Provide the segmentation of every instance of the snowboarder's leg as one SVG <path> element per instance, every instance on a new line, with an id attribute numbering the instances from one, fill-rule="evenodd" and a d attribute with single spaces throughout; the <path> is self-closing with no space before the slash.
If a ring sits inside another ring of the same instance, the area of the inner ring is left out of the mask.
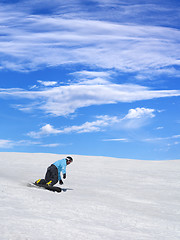
<path id="1" fill-rule="evenodd" d="M 58 181 L 58 170 L 55 165 L 52 164 L 50 167 L 48 167 L 45 177 L 46 184 L 50 186 L 51 186 L 55 185 Z"/>
<path id="2" fill-rule="evenodd" d="M 45 179 L 46 183 L 50 181 L 51 179 L 51 168 L 49 166 L 45 175 Z"/>

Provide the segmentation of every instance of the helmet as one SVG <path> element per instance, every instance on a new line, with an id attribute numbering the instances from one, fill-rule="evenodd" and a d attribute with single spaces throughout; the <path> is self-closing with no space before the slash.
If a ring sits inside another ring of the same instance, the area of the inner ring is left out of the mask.
<path id="1" fill-rule="evenodd" d="M 67 155 L 66 160 L 70 162 L 70 163 L 73 162 L 73 158 L 69 156 L 68 157 Z"/>

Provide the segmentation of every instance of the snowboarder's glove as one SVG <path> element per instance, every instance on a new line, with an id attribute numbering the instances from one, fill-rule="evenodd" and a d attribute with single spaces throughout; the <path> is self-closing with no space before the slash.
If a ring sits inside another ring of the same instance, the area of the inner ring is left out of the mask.
<path id="1" fill-rule="evenodd" d="M 63 174 L 63 179 L 67 178 L 66 177 L 66 173 Z"/>
<path id="2" fill-rule="evenodd" d="M 62 185 L 63 183 L 63 181 L 61 180 L 59 180 L 59 184 Z"/>

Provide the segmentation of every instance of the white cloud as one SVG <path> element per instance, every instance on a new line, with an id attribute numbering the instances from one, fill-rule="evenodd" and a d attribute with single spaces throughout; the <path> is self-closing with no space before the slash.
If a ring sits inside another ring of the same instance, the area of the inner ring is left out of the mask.
<path id="1" fill-rule="evenodd" d="M 40 138 L 42 136 L 47 136 L 51 134 L 57 134 L 61 132 L 61 131 L 54 128 L 53 127 L 52 125 L 48 124 L 47 124 L 42 127 L 41 128 L 39 132 L 33 132 L 33 131 L 27 134 L 29 136 L 35 138 Z"/>
<path id="2" fill-rule="evenodd" d="M 113 117 L 106 115 L 102 115 L 104 116 L 96 116 L 97 120 L 92 122 L 87 122 L 79 126 L 73 126 L 65 128 L 62 131 L 62 133 L 77 132 L 77 133 L 94 132 L 102 131 L 104 128 L 119 122 L 121 120 L 117 118 L 119 117 L 113 116 Z"/>
<path id="3" fill-rule="evenodd" d="M 180 66 L 179 56 L 180 52 L 179 47 L 180 31 L 176 29 L 165 27 L 136 24 L 121 23 L 84 18 L 80 14 L 80 17 L 71 14 L 63 16 L 59 14 L 52 15 L 33 15 L 21 10 L 16 11 L 13 5 L 13 8 L 0 8 L 1 16 L 0 20 L 2 24 L 0 32 L 1 36 L 0 49 L 1 57 L 0 68 L 5 68 L 20 71 L 26 71 L 35 70 L 42 67 L 47 67 L 58 66 L 64 64 L 73 64 L 78 63 L 105 68 L 114 68 L 126 72 L 146 72 L 151 73 L 161 71 L 169 71 L 174 65 Z"/>
<path id="4" fill-rule="evenodd" d="M 93 71 L 81 70 L 83 71 L 78 71 L 71 74 L 76 75 L 79 77 L 79 76 L 82 77 L 93 79 L 97 77 L 109 78 L 110 77 L 112 72 L 104 71 L 105 72 L 99 71 Z"/>
<path id="5" fill-rule="evenodd" d="M 110 81 L 103 79 L 105 78 L 96 77 L 98 78 L 90 79 L 86 80 L 88 79 L 82 79 L 78 81 L 78 84 L 85 85 L 83 84 L 88 85 L 106 85 L 107 84 L 108 86 L 109 82 Z"/>
<path id="6" fill-rule="evenodd" d="M 130 109 L 128 113 L 124 118 L 125 119 L 134 119 L 147 118 L 151 118 L 155 117 L 155 114 L 152 112 L 155 112 L 155 109 L 143 108 L 139 108 L 139 107 L 135 109 Z"/>
<path id="7" fill-rule="evenodd" d="M 53 86 L 57 84 L 57 82 L 55 81 L 44 81 L 38 80 L 37 82 L 44 86 L 48 87 L 49 86 Z"/>
<path id="8" fill-rule="evenodd" d="M 172 138 L 180 138 L 180 135 L 173 135 Z"/>
<path id="9" fill-rule="evenodd" d="M 59 131 L 53 128 L 50 124 L 47 124 L 41 128 L 42 134 L 53 134 L 51 133 L 55 134 L 59 133 Z"/>
<path id="10" fill-rule="evenodd" d="M 112 142 L 110 141 L 115 142 L 126 142 L 130 141 L 126 138 L 119 138 L 115 139 L 106 139 L 102 140 L 105 141 Z"/>
<path id="11" fill-rule="evenodd" d="M 15 145 L 14 144 L 11 140 L 8 140 L 0 139 L 0 148 L 11 148 Z"/>
<path id="12" fill-rule="evenodd" d="M 52 114 L 56 116 L 65 116 L 74 113 L 77 109 L 90 106 L 96 105 L 111 104 L 115 104 L 121 102 L 131 102 L 150 99 L 166 97 L 180 96 L 180 90 L 153 90 L 147 87 L 142 86 L 133 84 L 114 84 L 109 82 L 108 84 L 99 84 L 73 84 L 65 86 L 51 87 L 44 89 L 33 91 L 33 89 L 29 90 L 17 89 L 0 89 L 0 98 L 29 99 L 30 103 L 25 106 L 24 101 L 21 105 L 20 103 L 13 105 L 20 110 L 30 111 L 35 109 L 44 111 L 47 114 Z M 150 110 L 136 109 L 136 112 L 130 112 L 126 118 L 130 117 L 133 113 L 137 115 L 145 114 L 149 113 L 152 117 L 154 112 L 147 112 Z"/>
<path id="13" fill-rule="evenodd" d="M 73 132 L 77 133 L 81 133 L 94 132 L 103 131 L 105 127 L 107 127 L 116 123 L 120 121 L 116 116 L 112 117 L 105 115 L 103 116 L 96 116 L 97 120 L 92 122 L 85 122 L 84 124 L 77 126 L 79 125 L 69 126 L 71 127 L 66 127 L 62 129 L 55 129 L 52 125 L 48 124 L 47 124 L 42 127 L 41 127 L 40 131 L 36 132 L 33 131 L 27 134 L 29 136 L 34 138 L 38 138 L 52 134 L 62 134 L 73 133 Z"/>
<path id="14" fill-rule="evenodd" d="M 52 143 L 50 144 L 46 144 L 40 145 L 43 147 L 57 147 L 61 145 L 61 144 L 56 143 Z"/>
<path id="15" fill-rule="evenodd" d="M 122 128 L 131 129 L 136 129 L 148 124 L 150 119 L 156 116 L 154 114 L 156 110 L 155 109 L 143 108 L 144 107 L 140 108 L 138 107 L 135 109 L 130 109 L 128 113 L 122 120 Z"/>
<path id="16" fill-rule="evenodd" d="M 103 71 L 105 72 L 99 71 L 90 71 L 82 70 L 84 71 L 79 71 L 72 73 L 78 80 L 78 84 L 95 85 L 103 85 L 111 83 L 109 81 L 109 80 L 111 77 L 112 71 Z"/>
<path id="17" fill-rule="evenodd" d="M 164 128 L 165 127 L 160 126 L 155 129 L 160 130 Z"/>
<path id="18" fill-rule="evenodd" d="M 26 146 L 38 145 L 44 147 L 56 147 L 64 145 L 65 144 L 55 143 L 43 144 L 43 143 L 39 141 L 23 140 L 15 141 L 17 140 L 12 140 L 0 139 L 0 148 L 4 148 L 7 149 L 19 146 L 19 147 Z M 32 137 L 37 138 L 39 138 L 35 136 L 35 132 L 33 137 L 33 134 Z M 39 136 L 40 138 L 40 133 Z M 37 134 L 38 136 L 38 133 Z"/>
<path id="19" fill-rule="evenodd" d="M 36 142 L 27 140 L 21 140 L 17 141 L 13 140 L 0 139 L 0 148 L 13 148 L 15 146 L 24 146 L 37 145 L 41 144 L 40 142 Z"/>
<path id="20" fill-rule="evenodd" d="M 108 127 L 110 127 L 114 125 L 120 125 L 120 128 L 124 128 L 128 129 L 133 128 L 137 128 L 141 127 L 147 123 L 148 118 L 150 118 L 155 117 L 154 113 L 152 117 L 152 112 L 156 111 L 153 109 L 139 108 L 135 108 L 137 109 L 130 109 L 128 114 L 123 118 L 121 118 L 117 116 L 110 116 L 106 115 L 96 116 L 96 120 L 91 122 L 87 121 L 81 125 L 75 125 L 67 127 L 60 129 L 55 129 L 52 125 L 48 124 L 47 124 L 40 128 L 40 131 L 37 132 L 33 131 L 27 134 L 29 136 L 35 138 L 39 138 L 44 136 L 48 136 L 52 134 L 58 134 L 79 133 L 86 133 L 103 131 Z M 111 139 L 105 141 L 127 141 L 127 139 L 122 138 L 120 139 Z M 131 116 L 130 115 L 131 112 L 135 112 L 138 114 L 131 114 Z"/>
<path id="21" fill-rule="evenodd" d="M 180 138 L 180 135 L 173 135 L 168 137 L 164 137 L 150 138 L 146 139 L 143 141 L 152 142 L 160 141 L 169 140 L 173 140 L 179 138 Z"/>

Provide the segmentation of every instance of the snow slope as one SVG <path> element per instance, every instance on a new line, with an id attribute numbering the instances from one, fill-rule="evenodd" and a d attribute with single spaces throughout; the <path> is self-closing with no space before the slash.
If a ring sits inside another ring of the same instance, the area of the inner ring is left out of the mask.
<path id="1" fill-rule="evenodd" d="M 74 163 L 67 167 L 67 178 L 64 182 L 63 188 L 67 188 L 67 192 L 55 193 L 40 189 L 27 187 L 27 183 L 43 177 L 48 166 L 56 160 L 66 156 L 65 155 L 45 154 L 15 153 L 0 153 L 0 220 L 0 240 L 53 240 L 57 239 L 68 240 L 174 240 L 180 240 L 180 160 L 168 161 L 145 161 L 122 159 L 109 158 L 105 157 L 74 156 Z"/>

